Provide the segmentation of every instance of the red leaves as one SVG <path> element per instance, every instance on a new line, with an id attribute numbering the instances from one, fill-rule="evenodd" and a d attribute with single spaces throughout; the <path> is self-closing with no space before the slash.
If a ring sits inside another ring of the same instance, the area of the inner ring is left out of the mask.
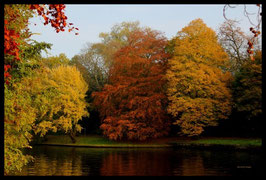
<path id="1" fill-rule="evenodd" d="M 65 29 L 68 25 L 68 30 L 69 32 L 73 30 L 74 28 L 74 27 L 70 27 L 74 24 L 72 23 L 67 24 L 66 20 L 68 19 L 64 12 L 66 6 L 63 4 L 49 4 L 47 9 L 43 8 L 44 5 L 35 4 L 31 4 L 33 5 L 30 5 L 30 9 L 35 10 L 37 11 L 38 15 L 43 17 L 45 22 L 44 21 L 44 25 L 46 25 L 50 23 L 53 28 L 55 28 L 56 32 L 58 33 L 61 31 L 65 31 Z M 78 35 L 78 33 L 75 33 L 75 35 Z M 78 30 L 78 28 L 76 28 L 74 29 Z"/>
<path id="2" fill-rule="evenodd" d="M 8 73 L 10 72 L 4 72 L 4 78 L 10 78 L 12 76 Z"/>
<path id="3" fill-rule="evenodd" d="M 4 70 L 5 72 L 9 70 L 8 69 L 12 68 L 11 67 L 10 65 L 4 65 Z"/>
<path id="4" fill-rule="evenodd" d="M 247 50 L 247 52 L 250 56 L 251 60 L 254 60 L 253 53 L 254 53 L 253 49 L 254 47 L 253 46 L 253 42 L 249 41 L 248 42 L 247 44 L 249 45 L 249 46 Z"/>
<path id="5" fill-rule="evenodd" d="M 17 41 L 17 40 L 20 36 L 20 34 L 15 32 L 13 29 L 8 29 L 6 25 L 9 23 L 6 21 L 5 20 L 4 32 L 4 54 L 10 55 L 15 56 L 13 57 L 17 60 L 20 60 L 19 53 L 19 47 L 18 49 L 19 43 Z"/>
<path id="6" fill-rule="evenodd" d="M 112 139 L 120 139 L 125 138 L 129 139 L 144 140 L 148 138 L 163 136 L 167 134 L 169 129 L 169 120 L 165 108 L 167 100 L 162 88 L 166 81 L 162 78 L 165 72 L 167 59 L 168 55 L 165 53 L 164 48 L 167 42 L 165 38 L 161 36 L 158 32 L 149 30 L 144 30 L 142 31 L 136 31 L 131 34 L 129 38 L 129 44 L 121 49 L 116 53 L 113 65 L 110 71 L 110 85 L 105 85 L 102 92 L 98 92 L 94 93 L 94 103 L 98 108 L 103 119 L 103 123 L 101 127 L 105 135 Z"/>
<path id="7" fill-rule="evenodd" d="M 10 81 L 12 76 L 11 76 L 9 72 L 6 72 L 12 67 L 9 65 L 4 65 L 4 75 L 5 83 L 8 84 L 9 84 L 9 80 Z"/>
<path id="8" fill-rule="evenodd" d="M 11 10 L 12 9 L 10 6 L 10 10 L 8 10 L 7 9 L 8 14 L 9 15 L 5 16 L 4 23 L 4 55 L 6 56 L 10 56 L 12 60 L 16 61 L 20 61 L 20 53 L 21 53 L 19 48 L 20 42 L 25 42 L 24 39 L 30 37 L 28 33 L 27 24 L 28 26 L 28 19 L 23 19 L 22 21 L 25 25 L 26 26 L 21 29 L 19 28 L 15 25 L 17 20 L 16 18 L 21 17 L 20 13 Z M 54 4 L 46 5 L 49 7 L 45 9 L 45 5 L 34 4 L 30 4 L 28 9 L 35 10 L 36 10 L 39 16 L 41 16 L 44 20 L 44 25 L 51 24 L 51 26 L 55 29 L 58 34 L 61 31 L 65 31 L 65 29 L 68 25 L 66 21 L 67 19 L 64 12 L 65 8 L 65 4 Z M 6 72 L 5 77 L 6 78 L 11 78 L 10 74 Z M 74 28 L 69 26 L 69 32 L 73 30 Z M 25 32 L 21 32 L 24 28 Z M 26 31 L 27 35 L 25 37 L 25 33 Z M 71 26 L 74 23 L 70 23 Z M 78 30 L 78 28 L 75 28 L 75 30 Z M 75 33 L 76 36 L 79 33 Z M 6 11 L 6 6 L 5 9 Z M 23 36 L 21 35 L 24 34 Z"/>
<path id="9" fill-rule="evenodd" d="M 253 43 L 250 39 L 248 42 L 248 46 L 249 46 L 247 50 L 247 52 L 250 56 L 251 60 L 254 60 L 253 53 L 254 55 L 253 47 L 254 49 L 253 44 Z M 254 35 L 252 39 L 258 37 L 260 35 L 260 31 L 256 31 L 253 27 L 250 27 L 250 30 Z"/>

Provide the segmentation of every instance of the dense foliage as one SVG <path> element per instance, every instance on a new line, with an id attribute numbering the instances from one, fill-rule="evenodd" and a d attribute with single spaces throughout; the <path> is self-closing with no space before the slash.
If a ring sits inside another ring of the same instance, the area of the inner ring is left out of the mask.
<path id="1" fill-rule="evenodd" d="M 72 63 L 75 64 L 82 73 L 87 82 L 91 88 L 89 94 L 90 96 L 92 92 L 96 91 L 100 91 L 107 82 L 108 78 L 109 69 L 113 62 L 115 53 L 119 50 L 124 46 L 128 44 L 128 38 L 131 33 L 136 30 L 140 29 L 139 22 L 122 22 L 121 24 L 116 24 L 111 28 L 111 32 L 107 33 L 100 33 L 99 36 L 102 42 L 96 43 L 87 43 L 80 53 L 72 58 Z"/>
<path id="2" fill-rule="evenodd" d="M 168 108 L 168 112 L 176 118 L 176 124 L 181 127 L 181 133 L 190 136 L 196 136 L 200 134 L 204 131 L 204 127 L 209 126 L 217 126 L 217 121 L 220 119 L 226 119 L 230 113 L 231 107 L 231 95 L 230 90 L 228 87 L 231 76 L 230 73 L 222 71 L 228 64 L 228 59 L 227 55 L 217 41 L 216 35 L 214 31 L 206 26 L 201 19 L 196 19 L 189 23 L 189 25 L 183 28 L 174 39 L 173 52 L 172 58 L 169 61 L 169 68 L 167 72 L 168 86 L 168 97 L 170 101 Z"/>
<path id="3" fill-rule="evenodd" d="M 261 51 L 256 51 L 254 57 L 254 61 L 247 61 L 240 67 L 239 72 L 235 75 L 235 79 L 232 85 L 234 105 L 235 116 L 238 116 L 234 119 L 232 121 L 238 122 L 238 127 L 241 131 L 245 130 L 245 134 L 251 135 L 256 134 L 258 135 L 262 133 L 262 127 L 261 129 L 262 119 L 262 56 Z"/>
<path id="4" fill-rule="evenodd" d="M 166 108 L 167 98 L 164 92 L 165 80 L 163 77 L 165 72 L 168 55 L 165 51 L 165 47 L 167 43 L 166 39 L 158 32 L 148 29 L 136 31 L 129 36 L 128 45 L 122 48 L 115 54 L 115 58 L 110 70 L 109 79 L 109 83 L 104 86 L 103 91 L 94 93 L 95 99 L 94 103 L 99 109 L 103 122 L 101 126 L 103 133 L 111 139 L 132 139 L 143 140 L 149 138 L 156 138 L 167 134 L 169 130 L 169 119 L 167 115 Z"/>
<path id="5" fill-rule="evenodd" d="M 25 86 L 24 88 L 21 84 L 17 84 L 12 90 L 8 89 L 5 84 L 5 91 L 4 116 L 4 169 L 6 174 L 13 170 L 20 170 L 22 166 L 33 158 L 29 156 L 25 156 L 22 152 L 22 148 L 30 148 L 29 143 L 32 137 L 31 132 L 36 116 L 35 109 L 31 105 L 31 97 L 28 92 L 24 91 Z"/>
<path id="6" fill-rule="evenodd" d="M 262 60 L 261 51 L 257 51 L 254 57 L 254 61 L 248 61 L 240 67 L 240 72 L 236 74 L 236 78 L 235 79 L 233 89 L 234 87 L 234 97 L 238 111 L 247 113 L 247 117 L 250 118 L 255 117 L 262 113 Z"/>
<path id="7" fill-rule="evenodd" d="M 262 59 L 259 41 L 254 41 L 254 37 L 258 37 L 261 32 L 251 29 L 253 41 L 240 30 L 235 21 L 227 21 L 220 26 L 218 35 L 200 19 L 193 20 L 177 34 L 177 36 L 168 41 L 162 33 L 148 28 L 141 28 L 138 22 L 124 22 L 114 25 L 109 33 L 100 33 L 101 42 L 89 44 L 70 60 L 63 54 L 46 58 L 42 57 L 42 52 L 52 48 L 52 44 L 32 40 L 29 28 L 29 19 L 35 15 L 43 17 L 44 25 L 50 25 L 58 33 L 65 30 L 77 32 L 78 28 L 73 27 L 73 23 L 67 23 L 67 18 L 64 11 L 66 6 L 62 4 L 6 4 L 4 8 L 4 128 L 4 168 L 5 174 L 9 174 L 13 171 L 19 170 L 33 158 L 23 153 L 23 149 L 31 147 L 33 137 L 42 137 L 51 132 L 58 132 L 68 134 L 74 144 L 76 134 L 89 126 L 94 122 L 101 130 L 103 135 L 113 140 L 144 140 L 165 136 L 169 134 L 173 124 L 177 127 L 174 131 L 187 136 L 200 136 L 207 127 L 219 126 L 219 122 L 229 121 L 236 122 L 235 131 L 244 126 L 248 127 L 244 133 L 259 130 L 262 119 Z M 241 120 L 230 119 L 230 117 L 241 117 Z M 90 114 L 94 114 L 91 119 L 87 120 Z"/>
<path id="8" fill-rule="evenodd" d="M 65 4 L 51 4 L 47 5 L 43 4 L 42 5 L 38 4 L 6 4 L 4 7 L 4 58 L 5 56 L 4 62 L 5 66 L 10 67 L 5 69 L 5 81 L 8 85 L 12 77 L 8 71 L 9 68 L 16 67 L 18 61 L 25 60 L 21 58 L 24 48 L 31 45 L 29 42 L 32 34 L 29 30 L 28 26 L 29 24 L 29 20 L 36 12 L 40 16 L 45 20 L 44 25 L 50 24 L 55 29 L 57 33 L 61 31 L 65 31 L 66 27 L 68 27 L 68 31 L 77 31 L 78 28 L 73 27 L 73 23 L 66 23 L 67 18 L 64 12 L 65 8 Z M 79 33 L 74 33 L 77 35 Z"/>
<path id="9" fill-rule="evenodd" d="M 58 4 L 48 5 L 8 4 L 4 6 L 4 76 L 5 83 L 4 88 L 5 97 L 4 116 L 4 173 L 8 175 L 11 171 L 18 170 L 33 157 L 24 155 L 22 151 L 25 148 L 31 148 L 30 144 L 32 140 L 33 131 L 45 133 L 46 131 L 48 119 L 45 119 L 46 125 L 36 123 L 44 119 L 39 118 L 44 114 L 50 112 L 58 113 L 56 119 L 53 115 L 52 120 L 58 119 L 55 127 L 59 129 L 59 127 L 67 132 L 74 130 L 81 130 L 77 123 L 81 116 L 88 114 L 83 108 L 87 106 L 83 101 L 87 87 L 79 73 L 75 68 L 63 67 L 56 69 L 43 68 L 41 53 L 44 50 L 51 48 L 51 44 L 33 41 L 30 38 L 32 34 L 28 29 L 29 20 L 36 12 L 45 19 L 45 24 L 49 24 L 58 31 L 63 31 L 67 25 L 72 32 L 72 26 L 66 23 L 67 18 L 64 14 L 65 5 Z M 56 103 L 49 101 L 57 99 Z M 53 62 L 54 65 L 59 62 Z"/>
<path id="10" fill-rule="evenodd" d="M 64 132 L 73 136 L 77 132 L 81 132 L 81 127 L 78 123 L 82 117 L 88 115 L 86 108 L 87 105 L 85 101 L 85 97 L 88 87 L 86 83 L 83 79 L 79 71 L 77 71 L 76 67 L 66 66 L 62 66 L 62 65 L 51 69 L 47 68 L 39 69 L 33 77 L 29 77 L 23 78 L 21 83 L 23 87 L 25 87 L 24 91 L 28 91 L 31 96 L 33 100 L 32 105 L 36 111 L 37 118 L 34 124 L 34 130 L 35 134 L 40 134 L 41 137 L 46 134 L 50 130 L 55 131 L 60 130 Z"/>
<path id="11" fill-rule="evenodd" d="M 81 123 L 84 128 L 84 132 L 91 132 L 101 134 L 101 131 L 99 127 L 101 123 L 98 111 L 93 104 L 93 100 L 92 93 L 101 91 L 104 86 L 108 81 L 109 70 L 112 65 L 114 61 L 115 53 L 123 47 L 128 44 L 128 38 L 131 33 L 136 30 L 140 29 L 139 22 L 121 22 L 123 23 L 116 24 L 112 27 L 110 32 L 100 33 L 99 36 L 101 41 L 97 43 L 86 43 L 84 47 L 81 50 L 79 54 L 74 56 L 71 60 L 71 64 L 74 64 L 79 70 L 90 87 L 87 93 L 87 102 L 91 104 L 88 109 L 90 113 L 90 118 L 83 118 Z"/>

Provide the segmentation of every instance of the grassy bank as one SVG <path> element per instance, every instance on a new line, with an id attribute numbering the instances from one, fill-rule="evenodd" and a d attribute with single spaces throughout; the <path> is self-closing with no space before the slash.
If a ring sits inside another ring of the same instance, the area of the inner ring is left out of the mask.
<path id="1" fill-rule="evenodd" d="M 246 138 L 203 138 L 203 139 L 187 141 L 177 141 L 169 142 L 173 147 L 182 148 L 188 148 L 207 149 L 220 149 L 225 150 L 223 149 L 234 150 L 262 150 L 262 140 L 257 138 L 258 139 Z"/>
<path id="2" fill-rule="evenodd" d="M 80 136 L 76 137 L 76 141 L 77 140 L 75 144 L 72 143 L 70 138 L 68 137 L 70 136 L 47 136 L 47 141 L 46 141 L 41 144 L 51 145 L 55 145 L 72 146 L 99 147 L 170 147 L 172 146 L 166 143 L 152 142 L 138 142 L 118 141 L 113 141 L 108 139 L 101 136 L 95 135 L 91 135 L 89 136 Z"/>
<path id="3" fill-rule="evenodd" d="M 261 146 L 262 144 L 262 140 L 260 139 L 254 139 L 236 138 L 203 138 L 205 139 L 201 139 L 189 142 L 189 143 L 193 144 L 197 144 L 214 145 L 228 145 L 245 146 Z"/>
<path id="4" fill-rule="evenodd" d="M 242 148 L 257 147 L 261 147 L 262 143 L 262 139 L 240 138 L 204 138 L 196 140 L 193 140 L 186 138 L 175 137 L 171 138 L 162 138 L 146 141 L 140 142 L 134 141 L 136 142 L 128 141 L 113 141 L 108 139 L 101 136 L 93 135 L 88 136 L 80 136 L 76 137 L 77 143 L 73 144 L 68 136 L 47 136 L 47 140 L 41 144 L 52 145 L 72 146 L 93 147 L 161 147 L 184 146 L 199 146 L 203 147 L 218 146 L 230 146 Z"/>

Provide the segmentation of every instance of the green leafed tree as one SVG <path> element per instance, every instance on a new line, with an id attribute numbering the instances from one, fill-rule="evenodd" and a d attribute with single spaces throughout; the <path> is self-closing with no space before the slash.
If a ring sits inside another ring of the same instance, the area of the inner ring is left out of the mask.
<path id="1" fill-rule="evenodd" d="M 82 50 L 80 54 L 73 57 L 71 61 L 72 64 L 76 65 L 76 66 L 82 74 L 84 78 L 88 84 L 90 88 L 90 92 L 88 92 L 88 95 L 95 91 L 100 91 L 104 85 L 107 81 L 107 77 L 108 69 L 105 64 L 104 60 L 99 52 L 99 49 L 92 44 L 87 44 L 87 46 L 83 49 Z"/>
<path id="2" fill-rule="evenodd" d="M 117 24 L 114 25 L 109 33 L 100 33 L 99 36 L 101 38 L 101 42 L 100 43 L 96 43 L 95 45 L 104 59 L 104 63 L 105 62 L 107 67 L 111 65 L 113 61 L 114 57 L 114 55 L 118 49 L 119 50 L 122 47 L 126 45 L 128 45 L 128 39 L 131 33 L 132 32 L 141 29 L 138 21 L 134 21 L 136 22 L 124 22 Z"/>
<path id="3" fill-rule="evenodd" d="M 62 53 L 57 56 L 53 56 L 45 58 L 42 58 L 42 63 L 49 68 L 54 68 L 60 66 L 65 66 L 70 65 L 70 59 L 68 59 L 66 55 L 63 53 Z"/>
<path id="4" fill-rule="evenodd" d="M 262 122 L 262 65 L 262 55 L 261 51 L 256 51 L 254 57 L 254 61 L 250 60 L 245 62 L 241 67 L 239 71 L 235 76 L 235 79 L 232 86 L 233 91 L 234 103 L 237 114 L 238 112 L 242 118 L 243 117 L 242 121 L 242 126 L 246 126 L 246 130 L 247 129 L 255 131 L 261 129 L 260 127 Z M 260 132 L 252 132 L 258 134 Z"/>

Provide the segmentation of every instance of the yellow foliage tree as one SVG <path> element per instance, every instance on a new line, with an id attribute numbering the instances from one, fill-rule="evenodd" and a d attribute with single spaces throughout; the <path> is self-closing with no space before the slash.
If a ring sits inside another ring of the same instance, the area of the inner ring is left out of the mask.
<path id="1" fill-rule="evenodd" d="M 29 93 L 24 90 L 23 86 L 16 84 L 12 89 L 8 88 L 5 84 L 4 94 L 5 92 L 4 113 L 4 173 L 8 174 L 12 171 L 17 170 L 21 170 L 22 166 L 26 164 L 33 157 L 26 155 L 24 155 L 22 151 L 23 148 L 32 148 L 29 144 L 32 137 L 30 133 L 32 129 L 32 124 L 34 123 L 36 116 L 35 110 L 31 106 L 31 97 Z"/>
<path id="2" fill-rule="evenodd" d="M 85 98 L 88 86 L 75 66 L 63 66 L 61 65 L 51 69 L 42 66 L 30 75 L 23 78 L 19 81 L 13 84 L 12 88 L 7 88 L 5 84 L 4 122 L 4 166 L 5 174 L 9 174 L 12 170 L 21 170 L 22 166 L 29 162 L 32 158 L 31 156 L 23 154 L 22 149 L 27 148 L 31 148 L 30 143 L 32 140 L 32 131 L 41 136 L 43 136 L 49 131 L 56 131 L 60 130 L 70 135 L 73 142 L 75 141 L 74 134 L 81 131 L 81 127 L 78 123 L 83 116 L 88 116 L 87 105 Z"/>
<path id="3" fill-rule="evenodd" d="M 62 66 L 62 65 L 55 68 L 50 69 L 45 67 L 46 68 L 40 68 L 34 77 L 28 77 L 23 79 L 23 86 L 29 91 L 32 96 L 33 100 L 32 106 L 36 109 L 37 115 L 34 128 L 33 128 L 35 133 L 41 136 L 45 135 L 49 130 L 55 131 L 61 130 L 70 135 L 73 142 L 75 142 L 74 136 L 76 132 L 80 132 L 82 128 L 78 123 L 81 119 L 81 118 L 89 115 L 86 108 L 88 104 L 86 103 L 85 98 L 88 86 L 75 66 Z"/>
<path id="4" fill-rule="evenodd" d="M 207 27 L 201 19 L 192 20 L 189 25 L 183 28 L 171 42 L 172 50 L 172 57 L 169 61 L 169 68 L 166 75 L 168 82 L 168 97 L 169 101 L 168 111 L 176 120 L 175 124 L 179 125 L 181 129 L 181 134 L 191 136 L 196 136 L 201 134 L 206 126 L 216 126 L 219 119 L 226 119 L 231 110 L 231 93 L 228 87 L 231 78 L 231 74 L 225 71 L 229 61 L 228 56 L 219 44 L 215 33 L 212 29 Z"/>

